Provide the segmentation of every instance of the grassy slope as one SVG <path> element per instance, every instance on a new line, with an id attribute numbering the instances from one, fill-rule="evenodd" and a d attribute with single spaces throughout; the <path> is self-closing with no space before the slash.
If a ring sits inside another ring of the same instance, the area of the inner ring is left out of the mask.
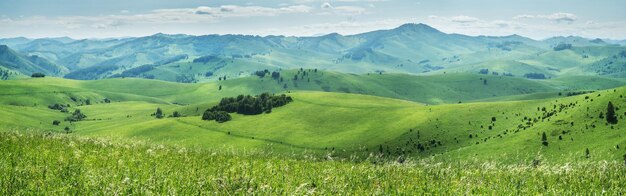
<path id="1" fill-rule="evenodd" d="M 354 162 L 349 159 L 326 159 L 299 153 L 288 155 L 275 154 L 270 151 L 258 154 L 212 150 L 201 150 L 132 142 L 113 142 L 106 140 L 57 135 L 5 132 L 0 134 L 0 154 L 5 155 L 0 161 L 0 195 L 25 195 L 58 193 L 65 194 L 179 194 L 183 195 L 202 194 L 266 194 L 270 195 L 291 194 L 295 195 L 306 194 L 332 195 L 355 194 L 361 195 L 374 194 L 404 194 L 425 193 L 453 195 L 474 194 L 518 194 L 525 195 L 548 194 L 618 194 L 625 191 L 625 171 L 621 162 L 613 161 L 591 162 L 587 161 L 565 164 L 542 164 L 536 168 L 526 164 L 509 165 L 491 162 L 456 161 L 452 162 L 438 162 L 427 159 L 418 160 L 408 159 L 403 163 L 372 157 L 362 162 Z"/>
<path id="2" fill-rule="evenodd" d="M 428 156 L 443 153 L 442 159 L 476 157 L 483 159 L 499 159 L 506 154 L 513 161 L 534 158 L 539 151 L 547 159 L 556 161 L 580 157 L 585 148 L 590 148 L 593 153 L 592 159 L 618 159 L 624 150 L 614 148 L 619 144 L 626 147 L 626 142 L 618 124 L 612 129 L 596 117 L 605 108 L 608 101 L 612 101 L 620 108 L 626 108 L 624 98 L 618 97 L 626 94 L 626 88 L 620 88 L 615 92 L 599 91 L 591 95 L 594 101 L 585 100 L 584 95 L 557 99 L 559 103 L 577 103 L 576 107 L 568 109 L 542 122 L 536 122 L 525 130 L 516 128 L 522 123 L 523 116 L 535 118 L 541 114 L 536 107 L 552 108 L 556 99 L 461 104 L 427 105 L 411 102 L 365 95 L 300 91 L 289 93 L 296 100 L 284 107 L 274 109 L 272 113 L 255 116 L 234 115 L 232 121 L 221 123 L 201 121 L 198 115 L 221 96 L 254 91 L 243 85 L 229 85 L 242 81 L 232 80 L 223 81 L 224 89 L 218 93 L 214 84 L 182 84 L 136 79 L 124 79 L 93 81 L 78 81 L 48 78 L 44 79 L 7 81 L 0 84 L 6 90 L 1 99 L 0 113 L 11 118 L 0 119 L 0 124 L 4 129 L 30 127 L 58 132 L 67 125 L 78 134 L 119 138 L 133 138 L 163 143 L 212 148 L 262 149 L 271 148 L 280 151 L 299 151 L 306 149 L 326 153 L 335 147 L 337 153 L 364 152 L 377 152 L 382 144 L 385 154 Z M 89 120 L 71 124 L 63 121 L 60 126 L 51 126 L 52 119 L 62 120 L 67 114 L 45 108 L 54 103 L 70 104 L 88 115 Z M 167 115 L 176 110 L 189 117 L 158 119 L 149 116 L 160 106 Z M 550 145 L 546 148 L 541 146 L 540 133 L 545 131 L 549 135 Z M 562 131 L 569 131 L 563 141 L 556 141 Z M 424 152 L 418 152 L 417 143 L 428 147 Z M 84 99 L 91 99 L 94 105 L 82 105 Z M 106 104 L 101 101 L 105 96 L 114 102 Z M 191 105 L 177 105 L 172 102 L 186 103 Z M 496 117 L 497 121 L 492 124 L 491 117 Z M 76 103 L 70 97 L 80 98 Z M 377 75 L 364 77 L 386 77 Z M 573 127 L 568 122 L 576 122 Z M 470 139 L 469 134 L 477 135 Z M 332 72 L 323 74 L 332 76 Z M 588 129 L 593 124 L 596 128 Z M 493 129 L 487 128 L 491 123 Z M 433 139 L 436 145 L 430 144 Z"/>

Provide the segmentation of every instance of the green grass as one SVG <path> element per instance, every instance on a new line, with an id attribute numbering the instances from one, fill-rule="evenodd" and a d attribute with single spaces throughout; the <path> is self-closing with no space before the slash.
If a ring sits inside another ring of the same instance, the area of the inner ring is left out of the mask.
<path id="1" fill-rule="evenodd" d="M 454 195 L 469 194 L 515 194 L 526 195 L 549 194 L 619 194 L 626 191 L 626 175 L 623 163 L 615 161 L 587 161 L 564 164 L 543 163 L 536 166 L 528 164 L 507 164 L 466 160 L 440 162 L 430 159 L 407 159 L 402 162 L 371 156 L 365 161 L 354 162 L 349 159 L 341 159 L 303 154 L 280 155 L 267 151 L 262 153 L 248 152 L 230 152 L 223 150 L 204 150 L 148 144 L 128 141 L 124 142 L 77 137 L 55 134 L 48 135 L 33 133 L 26 133 L 0 132 L 0 154 L 4 155 L 0 162 L 0 195 L 62 194 L 179 194 L 183 195 L 200 194 L 291 194 L 338 195 L 349 194 L 413 194 L 417 193 Z"/>
<path id="2" fill-rule="evenodd" d="M 274 79 L 253 77 L 198 84 L 184 84 L 142 79 L 121 79 L 82 81 L 48 78 L 1 81 L 0 101 L 0 153 L 4 158 L 0 160 L 0 195 L 59 193 L 64 194 L 309 194 L 401 194 L 422 193 L 445 194 L 614 194 L 625 191 L 624 158 L 626 151 L 626 135 L 624 131 L 626 100 L 626 87 L 596 91 L 592 93 L 568 97 L 557 93 L 620 85 L 622 80 L 594 77 L 561 78 L 549 80 L 538 80 L 467 74 L 448 74 L 437 76 L 417 76 L 394 74 L 370 75 L 354 75 L 318 71 L 318 75 L 310 74 L 312 81 L 284 81 L 299 88 L 286 90 Z M 200 114 L 223 97 L 264 91 L 286 92 L 294 101 L 269 113 L 251 116 L 232 114 L 232 120 L 224 123 L 201 120 Z M 86 120 L 72 123 L 63 120 L 59 126 L 52 125 L 52 120 L 62 120 L 70 114 L 46 108 L 53 103 L 70 104 L 70 112 L 79 109 L 88 116 Z M 597 116 L 605 111 L 609 100 L 617 107 L 618 124 L 611 125 Z M 156 119 L 152 115 L 160 107 L 166 116 L 175 111 L 181 112 L 185 117 Z M 348 89 L 352 93 L 318 91 L 326 85 L 332 89 Z M 545 131 L 549 145 L 542 145 L 541 135 Z M 555 115 L 544 118 L 543 106 Z M 465 97 L 463 103 L 450 103 L 458 97 Z M 410 101 L 411 97 L 429 102 L 423 103 Z M 73 131 L 67 135 L 62 128 L 67 126 Z M 283 71 L 286 76 L 295 71 Z"/>
<path id="3" fill-rule="evenodd" d="M 264 150 L 285 153 L 308 151 L 319 154 L 334 153 L 340 156 L 358 155 L 362 157 L 383 148 L 383 153 L 390 156 L 436 157 L 442 159 L 464 159 L 470 157 L 478 157 L 483 160 L 499 160 L 503 156 L 510 156 L 510 162 L 527 162 L 538 157 L 555 162 L 564 162 L 583 159 L 581 155 L 587 147 L 592 153 L 591 160 L 620 160 L 626 146 L 626 141 L 619 123 L 612 128 L 596 118 L 610 100 L 620 108 L 625 108 L 625 88 L 598 91 L 592 94 L 569 97 L 559 96 L 556 92 L 529 94 L 478 99 L 486 92 L 506 94 L 507 90 L 497 91 L 491 89 L 504 89 L 508 86 L 540 85 L 548 89 L 564 89 L 575 78 L 540 81 L 481 75 L 448 74 L 440 76 L 418 76 L 419 82 L 411 83 L 411 75 L 351 75 L 320 71 L 318 78 L 344 77 L 345 84 L 352 84 L 354 88 L 368 84 L 373 89 L 381 89 L 385 86 L 403 85 L 395 82 L 403 80 L 412 85 L 433 85 L 431 89 L 423 88 L 429 96 L 437 96 L 441 100 L 456 96 L 475 97 L 474 103 L 432 105 L 369 95 L 312 91 L 295 91 L 288 93 L 295 101 L 270 113 L 252 116 L 234 114 L 232 121 L 221 123 L 200 120 L 200 114 L 224 96 L 234 96 L 241 92 L 272 91 L 277 81 L 255 77 L 200 84 L 183 84 L 141 79 L 119 79 L 92 81 L 79 81 L 51 78 L 6 81 L 1 84 L 6 94 L 2 95 L 0 113 L 10 117 L 0 120 L 1 128 L 35 128 L 46 131 L 61 132 L 65 126 L 71 127 L 73 134 L 114 139 L 132 139 L 150 142 L 213 149 Z M 51 121 L 63 119 L 69 115 L 45 107 L 53 103 L 71 104 L 70 112 L 78 108 L 88 116 L 88 120 L 74 123 L 62 122 L 60 126 L 53 126 Z M 555 105 L 571 103 L 577 106 L 565 108 L 554 116 L 527 125 L 523 118 L 540 118 L 543 114 L 537 107 L 546 107 L 550 111 Z M 582 86 L 620 85 L 619 80 L 580 77 Z M 152 116 L 159 106 L 166 116 L 177 110 L 186 117 L 157 119 Z M 484 89 L 479 92 L 459 88 L 436 93 L 432 89 L 448 88 L 446 85 L 464 85 L 473 89 Z M 541 132 L 548 132 L 551 143 L 548 147 L 541 146 L 540 137 Z M 317 87 L 302 81 L 301 89 Z M 480 82 L 479 75 L 489 80 L 487 86 Z M 523 92 L 525 89 L 509 89 L 510 92 Z M 92 100 L 92 105 L 85 105 L 86 98 Z M 104 98 L 112 99 L 112 103 L 103 103 Z M 491 122 L 491 117 L 497 117 L 497 122 Z M 224 86 L 221 91 L 216 89 L 218 85 Z M 75 102 L 70 97 L 79 98 Z M 617 114 L 623 118 L 621 110 Z M 616 145 L 624 146 L 617 150 Z"/>

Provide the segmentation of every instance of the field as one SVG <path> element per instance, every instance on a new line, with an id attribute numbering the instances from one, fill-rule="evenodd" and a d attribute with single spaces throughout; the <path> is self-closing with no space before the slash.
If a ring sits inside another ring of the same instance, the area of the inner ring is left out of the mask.
<path id="1" fill-rule="evenodd" d="M 25 133 L 21 131 L 0 133 L 0 153 L 6 156 L 0 162 L 0 193 L 4 195 L 22 195 L 60 193 L 73 194 L 284 194 L 326 195 L 331 194 L 411 194 L 415 193 L 452 194 L 607 194 L 613 195 L 625 192 L 626 182 L 623 163 L 615 161 L 588 161 L 566 164 L 542 164 L 538 165 L 522 164 L 509 165 L 496 162 L 479 162 L 472 159 L 449 162 L 438 162 L 428 159 L 392 161 L 372 155 L 365 161 L 355 162 L 349 159 L 332 159 L 304 153 L 288 155 L 278 155 L 267 151 L 263 153 L 230 152 L 217 150 L 202 150 L 180 147 L 173 147 L 135 142 L 119 142 L 55 134 Z"/>
<path id="2" fill-rule="evenodd" d="M 158 193 L 195 194 L 201 193 L 242 194 L 338 194 L 357 193 L 393 194 L 426 193 L 461 194 L 492 194 L 499 193 L 522 194 L 619 193 L 624 191 L 624 156 L 626 152 L 626 135 L 622 126 L 626 104 L 626 87 L 613 88 L 622 85 L 623 80 L 593 76 L 539 80 L 472 74 L 448 74 L 436 76 L 417 76 L 397 74 L 356 75 L 312 70 L 303 80 L 281 82 L 267 77 L 251 77 L 196 84 L 185 84 L 132 78 L 83 81 L 54 78 L 23 79 L 0 82 L 3 91 L 0 96 L 1 134 L 0 152 L 7 158 L 0 161 L 1 185 L 5 194 L 68 193 L 89 193 L 104 192 L 112 194 Z M 233 120 L 222 123 L 201 120 L 201 113 L 224 97 L 263 92 L 284 93 L 295 100 L 266 114 L 252 115 L 231 114 Z M 605 118 L 608 101 L 616 107 L 617 124 L 609 124 Z M 74 122 L 64 121 L 76 108 L 88 116 L 85 120 Z M 53 104 L 68 105 L 68 114 L 48 108 Z M 161 108 L 166 117 L 160 119 L 153 116 L 157 108 Z M 299 74 L 296 69 L 280 72 L 285 76 Z M 175 111 L 181 113 L 182 117 L 167 117 Z M 60 125 L 52 125 L 53 120 L 60 120 Z M 295 87 L 281 88 L 286 83 Z M 406 88 L 394 89 L 396 85 Z"/>

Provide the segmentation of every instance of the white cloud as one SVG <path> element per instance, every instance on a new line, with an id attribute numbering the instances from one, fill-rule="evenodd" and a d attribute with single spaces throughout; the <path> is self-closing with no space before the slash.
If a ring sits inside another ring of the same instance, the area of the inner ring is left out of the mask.
<path id="1" fill-rule="evenodd" d="M 555 13 L 547 15 L 536 15 L 524 14 L 518 15 L 513 17 L 513 19 L 519 20 L 520 19 L 545 19 L 557 22 L 564 22 L 571 23 L 577 20 L 577 16 L 575 14 L 569 13 L 557 12 L 559 13 Z"/>
<path id="2" fill-rule="evenodd" d="M 478 22 L 479 20 L 478 18 L 462 15 L 458 16 L 455 16 L 449 19 L 453 22 L 462 23 L 471 23 Z"/>
<path id="3" fill-rule="evenodd" d="M 217 7 L 212 7 L 202 6 L 194 8 L 163 9 L 159 9 L 143 14 L 125 14 L 97 16 L 62 16 L 54 18 L 34 17 L 21 18 L 14 20 L 6 20 L 0 21 L 4 24 L 27 26 L 34 25 L 60 25 L 70 29 L 75 29 L 83 27 L 90 27 L 100 29 L 123 26 L 129 24 L 150 24 L 183 23 L 216 22 L 221 18 L 238 17 L 275 16 L 285 14 L 291 14 L 308 13 L 312 11 L 312 7 L 302 5 L 286 6 L 274 8 L 269 7 L 251 6 L 224 5 Z M 126 12 L 123 9 L 122 13 Z"/>
<path id="4" fill-rule="evenodd" d="M 171 14 L 186 15 L 191 13 L 195 14 L 204 15 L 209 15 L 215 17 L 239 17 L 262 16 L 274 16 L 282 14 L 301 13 L 306 13 L 310 12 L 313 8 L 303 5 L 285 6 L 276 8 L 253 6 L 221 5 L 223 6 L 215 7 L 202 6 L 195 8 L 165 9 L 160 9 L 152 11 L 155 14 L 165 14 L 163 15 Z"/>
<path id="5" fill-rule="evenodd" d="M 322 9 L 331 9 L 334 7 L 328 2 L 324 2 L 321 6 Z"/>
<path id="6" fill-rule="evenodd" d="M 512 18 L 515 19 L 531 19 L 536 17 L 534 15 L 524 14 L 520 14 L 522 15 L 517 15 Z"/>
<path id="7" fill-rule="evenodd" d="M 577 19 L 576 15 L 569 13 L 553 13 L 555 14 L 541 16 L 544 18 L 552 20 L 559 22 L 573 22 Z"/>
<path id="8" fill-rule="evenodd" d="M 334 6 L 332 5 L 328 2 L 323 2 L 320 7 L 322 10 L 322 12 L 318 14 L 323 15 L 333 15 L 331 14 L 338 15 L 359 15 L 367 13 L 365 8 L 357 6 Z"/>

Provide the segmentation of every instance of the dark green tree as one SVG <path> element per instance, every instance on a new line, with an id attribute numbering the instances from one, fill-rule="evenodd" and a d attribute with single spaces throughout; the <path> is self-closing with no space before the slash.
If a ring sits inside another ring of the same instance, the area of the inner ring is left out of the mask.
<path id="1" fill-rule="evenodd" d="M 66 126 L 64 129 L 64 130 L 68 135 L 70 132 L 70 128 Z"/>
<path id="2" fill-rule="evenodd" d="M 215 114 L 215 120 L 220 123 L 222 123 L 228 121 L 232 119 L 230 115 L 227 112 L 223 111 L 217 111 Z"/>
<path id="3" fill-rule="evenodd" d="M 615 113 L 615 109 L 613 103 L 609 101 L 608 103 L 606 115 L 606 119 L 608 123 L 612 124 L 616 124 L 618 121 L 618 119 Z"/>
<path id="4" fill-rule="evenodd" d="M 590 158 L 590 152 L 588 148 L 586 148 L 585 152 L 585 156 L 586 158 Z"/>
<path id="5" fill-rule="evenodd" d="M 544 146 L 548 146 L 548 142 L 547 137 L 545 132 L 543 132 L 542 135 L 542 143 Z"/>
<path id="6" fill-rule="evenodd" d="M 161 109 L 159 108 L 157 108 L 155 115 L 155 117 L 161 119 L 159 118 L 163 118 L 163 113 Z"/>
<path id="7" fill-rule="evenodd" d="M 53 123 L 52 124 L 56 126 L 58 126 L 61 122 L 58 120 L 53 120 Z"/>

